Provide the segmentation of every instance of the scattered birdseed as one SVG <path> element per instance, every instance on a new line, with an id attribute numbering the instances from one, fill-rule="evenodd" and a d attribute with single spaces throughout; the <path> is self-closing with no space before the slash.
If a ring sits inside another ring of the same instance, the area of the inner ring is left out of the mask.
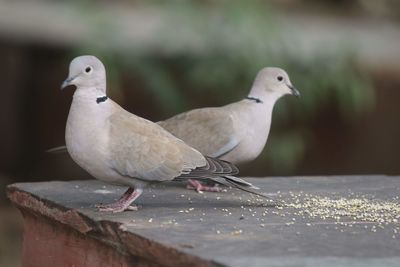
<path id="1" fill-rule="evenodd" d="M 355 221 L 359 221 L 381 223 L 397 223 L 400 217 L 400 203 L 391 201 L 373 199 L 369 199 L 365 196 L 362 196 L 354 198 L 350 198 L 342 197 L 335 199 L 327 197 L 308 195 L 301 201 L 294 203 L 287 203 L 286 206 L 300 210 L 300 214 L 304 214 L 310 217 L 318 217 L 324 219 L 330 218 L 339 221 L 345 217 L 350 218 Z"/>
<path id="2" fill-rule="evenodd" d="M 269 212 L 280 217 L 291 216 L 291 221 L 296 221 L 300 217 L 305 220 L 316 219 L 328 220 L 334 224 L 352 228 L 354 224 L 371 224 L 370 232 L 375 232 L 380 229 L 384 229 L 387 224 L 394 228 L 395 237 L 400 230 L 400 206 L 399 197 L 394 197 L 387 200 L 377 199 L 370 195 L 364 195 L 351 193 L 346 197 L 337 195 L 332 197 L 309 194 L 289 192 L 290 199 L 284 199 L 280 201 L 281 205 L 274 211 Z M 268 211 L 267 207 L 262 215 L 265 217 Z M 369 228 L 369 225 L 364 225 L 365 230 Z M 334 228 L 341 231 L 338 227 Z M 299 217 L 293 217 L 295 215 Z"/>
<path id="3" fill-rule="evenodd" d="M 230 234 L 234 235 L 238 235 L 242 234 L 243 231 L 240 229 L 235 231 L 234 231 Z"/>

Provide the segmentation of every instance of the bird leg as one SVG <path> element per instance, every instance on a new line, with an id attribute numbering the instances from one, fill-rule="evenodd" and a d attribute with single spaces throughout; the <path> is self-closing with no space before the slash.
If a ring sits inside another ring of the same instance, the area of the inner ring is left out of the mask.
<path id="1" fill-rule="evenodd" d="M 203 185 L 201 182 L 193 179 L 189 179 L 188 182 L 187 189 L 193 189 L 197 191 L 199 193 L 203 193 L 203 191 L 210 192 L 219 192 L 222 190 L 216 184 L 212 186 Z"/>
<path id="2" fill-rule="evenodd" d="M 100 210 L 98 211 L 110 211 L 116 213 L 121 212 L 125 210 L 137 210 L 137 206 L 131 206 L 131 203 L 137 199 L 142 193 L 142 189 L 139 188 L 137 189 L 130 187 L 116 202 L 109 204 L 99 204 L 95 206 Z"/>

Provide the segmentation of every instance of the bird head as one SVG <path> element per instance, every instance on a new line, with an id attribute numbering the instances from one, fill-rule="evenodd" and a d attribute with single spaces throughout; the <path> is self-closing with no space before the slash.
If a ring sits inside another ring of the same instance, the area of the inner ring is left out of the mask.
<path id="1" fill-rule="evenodd" d="M 61 90 L 70 85 L 74 85 L 78 88 L 97 88 L 97 89 L 105 92 L 106 77 L 105 68 L 101 61 L 94 56 L 86 55 L 74 58 L 71 62 L 69 68 L 69 73 L 68 78 L 62 83 Z"/>
<path id="2" fill-rule="evenodd" d="M 273 94 L 278 98 L 284 95 L 289 94 L 299 97 L 300 93 L 292 84 L 287 73 L 283 69 L 272 67 L 267 67 L 259 71 L 254 82 L 252 90 L 249 95 L 256 96 L 260 95 L 262 96 L 266 94 Z"/>

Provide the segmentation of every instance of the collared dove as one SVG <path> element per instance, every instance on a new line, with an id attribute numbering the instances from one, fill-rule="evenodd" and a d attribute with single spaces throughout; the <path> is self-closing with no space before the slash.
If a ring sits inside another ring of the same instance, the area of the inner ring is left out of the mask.
<path id="1" fill-rule="evenodd" d="M 72 60 L 69 69 L 69 75 L 62 85 L 62 89 L 69 85 L 75 85 L 76 89 L 67 120 L 65 137 L 67 150 L 75 162 L 97 179 L 110 183 L 128 186 L 129 188 L 117 202 L 111 204 L 98 206 L 101 211 L 107 211 L 120 212 L 129 208 L 131 203 L 141 195 L 144 187 L 150 183 L 192 178 L 201 179 L 209 179 L 219 182 L 223 180 L 241 189 L 248 191 L 245 187 L 252 187 L 250 184 L 239 178 L 232 176 L 238 173 L 238 169 L 229 162 L 205 156 L 168 132 L 158 125 L 152 122 L 134 115 L 125 110 L 106 96 L 106 73 L 103 64 L 95 56 L 81 56 Z"/>
<path id="2" fill-rule="evenodd" d="M 267 141 L 270 129 L 272 113 L 275 102 L 281 97 L 286 94 L 291 94 L 296 96 L 300 96 L 299 91 L 293 87 L 287 73 L 283 70 L 279 68 L 268 67 L 259 71 L 248 96 L 244 99 L 240 101 L 220 107 L 204 108 L 196 109 L 176 115 L 166 120 L 157 123 L 171 133 L 205 155 L 221 159 L 237 164 L 249 162 L 257 158 L 262 151 Z M 209 190 L 214 191 L 215 188 L 204 186 L 197 182 L 190 181 L 191 187 L 197 190 Z"/>

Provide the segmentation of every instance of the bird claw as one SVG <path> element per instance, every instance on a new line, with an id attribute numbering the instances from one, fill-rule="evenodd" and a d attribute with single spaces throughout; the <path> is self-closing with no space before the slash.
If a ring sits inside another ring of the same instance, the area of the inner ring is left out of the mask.
<path id="1" fill-rule="evenodd" d="M 133 211 L 137 211 L 138 209 L 139 208 L 135 205 L 131 205 L 127 206 L 122 203 L 116 202 L 115 203 L 107 204 L 98 204 L 94 206 L 101 212 L 110 212 L 117 213 L 122 212 L 126 210 Z"/>
<path id="2" fill-rule="evenodd" d="M 126 210 L 129 210 L 134 211 L 138 210 L 138 207 L 132 204 L 131 203 L 141 195 L 142 191 L 140 188 L 135 190 L 134 188 L 128 188 L 128 189 L 116 202 L 108 204 L 100 204 L 94 205 L 102 212 L 111 212 L 115 213 L 122 212 Z"/>
<path id="3" fill-rule="evenodd" d="M 127 207 L 126 210 L 133 211 L 138 211 L 139 209 L 139 207 L 135 205 L 131 205 Z"/>
<path id="4" fill-rule="evenodd" d="M 188 189 L 194 190 L 201 194 L 204 192 L 220 192 L 223 190 L 217 186 L 219 185 L 210 186 L 204 185 L 200 182 L 196 180 L 189 179 L 188 183 L 187 188 Z"/>

